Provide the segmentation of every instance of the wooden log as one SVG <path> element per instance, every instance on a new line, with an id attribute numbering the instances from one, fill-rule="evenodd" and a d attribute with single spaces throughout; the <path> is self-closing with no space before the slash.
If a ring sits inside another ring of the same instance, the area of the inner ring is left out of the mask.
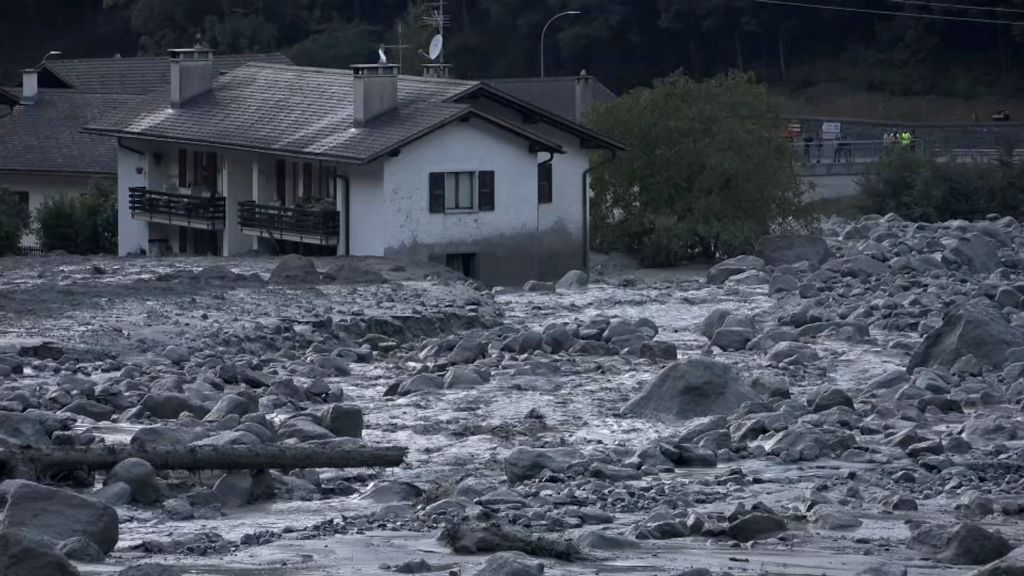
<path id="1" fill-rule="evenodd" d="M 40 448 L 28 447 L 0 450 L 0 477 L 22 477 L 30 470 L 37 474 L 55 471 L 78 470 L 107 470 L 127 458 L 141 458 L 159 470 L 239 470 L 372 467 L 397 467 L 403 463 L 408 449 L 397 446 L 354 446 L 349 443 L 327 442 L 314 445 L 217 446 L 209 445 L 191 446 L 184 448 L 154 448 L 146 450 L 137 450 L 125 444 L 105 444 L 83 447 L 52 447 Z"/>

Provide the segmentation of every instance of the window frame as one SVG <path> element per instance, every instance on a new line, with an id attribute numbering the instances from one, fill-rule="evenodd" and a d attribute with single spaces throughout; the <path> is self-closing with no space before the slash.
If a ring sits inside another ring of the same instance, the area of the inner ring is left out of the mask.
<path id="1" fill-rule="evenodd" d="M 549 161 L 538 164 L 537 184 L 538 200 L 538 204 L 549 204 L 553 203 L 553 161 Z"/>

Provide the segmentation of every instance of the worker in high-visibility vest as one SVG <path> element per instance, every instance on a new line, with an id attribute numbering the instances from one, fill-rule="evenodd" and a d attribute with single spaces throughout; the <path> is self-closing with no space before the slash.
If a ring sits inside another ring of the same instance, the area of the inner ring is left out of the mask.
<path id="1" fill-rule="evenodd" d="M 903 131 L 900 136 L 902 146 L 908 147 L 910 146 L 912 138 L 909 131 Z"/>

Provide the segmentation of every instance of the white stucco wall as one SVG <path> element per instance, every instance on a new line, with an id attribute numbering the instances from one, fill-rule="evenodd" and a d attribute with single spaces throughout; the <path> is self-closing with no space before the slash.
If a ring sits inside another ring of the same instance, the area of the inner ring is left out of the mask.
<path id="1" fill-rule="evenodd" d="M 239 209 L 238 202 L 252 200 L 253 180 L 253 155 L 242 153 L 233 152 L 220 155 L 221 181 L 221 193 L 226 197 L 225 208 L 225 225 L 222 236 L 222 255 L 231 256 L 242 254 L 249 251 L 253 248 L 252 237 L 243 235 L 238 218 Z"/>
<path id="2" fill-rule="evenodd" d="M 119 146 L 118 155 L 118 255 L 136 254 L 149 249 L 149 228 L 147 223 L 134 220 L 131 215 L 129 204 L 129 188 L 139 186 L 148 186 L 151 161 L 145 155 L 141 155 L 135 151 L 146 152 L 145 142 L 126 142 L 125 144 L 134 150 Z"/>
<path id="3" fill-rule="evenodd" d="M 396 234 L 389 229 L 390 220 L 387 216 L 388 203 L 383 192 L 384 170 L 384 161 L 379 161 L 367 166 L 352 167 L 346 171 L 349 181 L 349 206 L 351 214 L 348 220 L 350 227 L 350 256 L 383 256 L 386 248 L 391 245 Z M 339 210 L 345 222 L 343 194 L 339 194 Z"/>
<path id="4" fill-rule="evenodd" d="M 33 219 L 37 209 L 47 200 L 63 195 L 82 193 L 90 189 L 91 182 L 96 178 L 104 178 L 111 179 L 111 177 L 96 176 L 80 174 L 43 174 L 21 173 L 6 173 L 0 172 L 0 188 L 6 188 L 12 191 L 29 192 L 29 208 Z M 38 242 L 35 235 L 30 230 L 22 237 L 22 245 L 28 247 L 38 247 Z"/>

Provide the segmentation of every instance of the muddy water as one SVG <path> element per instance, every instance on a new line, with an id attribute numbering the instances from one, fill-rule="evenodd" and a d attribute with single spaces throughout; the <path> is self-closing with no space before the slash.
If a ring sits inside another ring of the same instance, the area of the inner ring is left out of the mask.
<path id="1" fill-rule="evenodd" d="M 402 271 L 389 286 L 288 289 L 262 286 L 212 289 L 197 285 L 155 286 L 136 282 L 171 272 L 227 262 L 234 271 L 268 275 L 274 261 L 251 259 L 213 260 L 99 260 L 106 274 L 95 274 L 94 261 L 70 259 L 49 262 L 0 263 L 0 338 L 44 338 L 82 349 L 101 345 L 125 357 L 242 323 L 330 314 L 339 319 L 364 314 L 414 314 L 453 297 L 453 287 L 422 280 L 423 271 Z M 344 387 L 347 400 L 362 406 L 366 416 L 365 439 L 371 443 L 409 446 L 409 466 L 381 473 L 381 478 L 405 480 L 440 489 L 467 475 L 503 483 L 502 457 L 525 441 L 580 446 L 636 446 L 674 433 L 673 427 L 620 416 L 617 410 L 655 376 L 665 364 L 616 358 L 567 363 L 560 377 L 514 376 L 511 370 L 495 370 L 491 382 L 474 390 L 455 390 L 386 399 L 381 394 L 393 380 L 407 376 L 411 367 L 398 361 L 355 366 L 352 376 L 332 380 Z M 309 532 L 297 531 L 267 545 L 244 548 L 224 557 L 144 556 L 130 551 L 132 544 L 210 530 L 234 541 L 257 530 L 290 531 L 324 521 L 372 511 L 373 507 L 352 497 L 310 502 L 278 502 L 247 507 L 213 520 L 169 521 L 153 510 L 123 507 L 120 546 L 104 565 L 80 565 L 83 574 L 109 574 L 141 560 L 174 564 L 189 574 L 288 575 L 389 574 L 379 566 L 422 557 L 434 564 L 455 564 L 462 574 L 472 574 L 485 558 L 452 555 L 434 541 L 434 533 L 376 532 L 308 539 Z M 546 575 L 612 574 L 645 575 L 666 574 L 693 566 L 739 574 L 848 575 L 881 560 L 903 563 L 912 575 L 962 575 L 964 570 L 921 561 L 903 546 L 909 534 L 904 517 L 878 514 L 876 507 L 855 512 L 865 523 L 854 531 L 826 532 L 795 525 L 791 540 L 746 546 L 696 539 L 642 543 L 638 550 L 596 554 L 592 559 L 572 564 L 547 562 Z M 720 307 L 770 320 L 778 313 L 776 300 L 766 296 L 764 288 L 709 288 L 694 280 L 703 270 L 652 273 L 634 288 L 597 284 L 584 291 L 557 294 L 511 293 L 495 298 L 506 323 L 539 329 L 551 321 L 585 321 L 592 317 L 651 318 L 661 328 L 659 338 L 678 344 L 681 357 L 700 353 L 707 341 L 695 329 L 710 311 Z M 853 471 L 870 472 L 873 465 L 822 461 L 789 466 L 756 461 L 720 463 L 720 469 L 738 466 L 767 480 L 761 485 L 723 487 L 705 483 L 716 471 L 683 472 L 662 476 L 658 481 L 713 496 L 703 511 L 724 512 L 731 502 L 759 500 L 784 511 L 817 484 Z M 795 394 L 821 383 L 856 388 L 875 376 L 906 365 L 906 354 L 887 349 L 895 335 L 876 334 L 873 343 L 857 344 L 823 340 L 816 346 L 828 369 L 820 377 L 807 379 Z M 913 519 L 947 521 L 954 502 L 940 499 L 923 503 Z M 762 356 L 747 352 L 717 354 L 748 373 L 764 369 Z M 126 441 L 137 427 L 105 424 L 89 428 L 111 440 Z M 545 415 L 546 430 L 536 432 L 515 427 L 532 408 Z M 644 515 L 619 514 L 610 528 L 621 532 Z M 991 523 L 1009 534 L 1021 532 L 1014 523 Z"/>

